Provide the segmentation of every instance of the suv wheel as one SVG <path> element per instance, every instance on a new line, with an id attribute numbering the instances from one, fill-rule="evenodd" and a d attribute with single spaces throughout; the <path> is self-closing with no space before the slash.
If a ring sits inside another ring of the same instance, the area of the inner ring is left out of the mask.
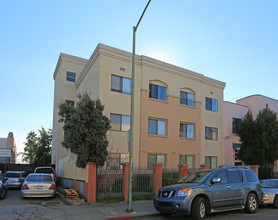
<path id="1" fill-rule="evenodd" d="M 201 220 L 205 219 L 206 213 L 206 208 L 205 199 L 202 197 L 198 197 L 198 199 L 197 197 L 193 203 L 192 208 L 192 218 L 195 220 Z"/>
<path id="2" fill-rule="evenodd" d="M 274 208 L 278 208 L 278 195 L 276 195 L 274 199 L 273 206 Z"/>
<path id="3" fill-rule="evenodd" d="M 257 196 L 253 193 L 250 193 L 247 198 L 246 204 L 245 207 L 245 211 L 249 213 L 255 213 L 257 211 L 258 207 L 258 200 Z"/>

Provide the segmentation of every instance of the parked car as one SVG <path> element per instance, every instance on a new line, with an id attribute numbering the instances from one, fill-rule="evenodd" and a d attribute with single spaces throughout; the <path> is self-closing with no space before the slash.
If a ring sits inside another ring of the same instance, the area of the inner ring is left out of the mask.
<path id="1" fill-rule="evenodd" d="M 263 195 L 262 204 L 268 205 L 272 205 L 276 208 L 278 208 L 278 179 L 264 179 L 266 180 L 261 180 Z"/>
<path id="2" fill-rule="evenodd" d="M 2 175 L 2 171 L 0 171 L 0 199 L 4 199 L 6 197 L 7 191 L 5 184 L 5 181 Z"/>
<path id="3" fill-rule="evenodd" d="M 56 192 L 56 186 L 55 182 L 53 178 L 50 174 L 32 173 L 27 176 L 27 177 L 22 185 L 21 192 L 21 196 L 22 198 L 29 197 L 54 197 Z"/>
<path id="4" fill-rule="evenodd" d="M 5 183 L 6 183 L 6 187 L 9 188 L 20 188 L 22 184 L 22 183 L 26 177 L 27 175 L 28 174 L 24 171 L 7 171 L 6 173 L 5 171 L 4 178 L 6 178 L 7 179 Z"/>
<path id="5" fill-rule="evenodd" d="M 163 214 L 169 214 L 177 212 L 184 212 L 187 214 L 192 215 L 193 219 L 205 219 L 205 216 L 213 212 L 227 211 L 239 209 L 245 209 L 246 212 L 251 213 L 255 213 L 257 210 L 262 197 L 262 189 L 258 178 L 255 172 L 247 167 L 223 167 L 212 170 L 202 170 L 190 173 L 177 182 L 177 184 L 160 188 L 157 192 L 154 199 L 154 206 L 157 211 Z"/>
<path id="6" fill-rule="evenodd" d="M 49 167 L 47 166 L 45 167 L 37 167 L 34 172 L 35 173 L 42 173 L 51 174 L 55 182 L 57 182 L 57 177 L 55 172 L 53 168 L 54 167 L 49 166 Z"/>

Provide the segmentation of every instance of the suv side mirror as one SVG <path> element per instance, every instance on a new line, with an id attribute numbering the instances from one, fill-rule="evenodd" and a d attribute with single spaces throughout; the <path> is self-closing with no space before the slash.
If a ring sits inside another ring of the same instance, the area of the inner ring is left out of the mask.
<path id="1" fill-rule="evenodd" d="M 221 182 L 221 178 L 217 177 L 218 178 L 213 178 L 212 181 L 212 183 L 220 183 Z"/>

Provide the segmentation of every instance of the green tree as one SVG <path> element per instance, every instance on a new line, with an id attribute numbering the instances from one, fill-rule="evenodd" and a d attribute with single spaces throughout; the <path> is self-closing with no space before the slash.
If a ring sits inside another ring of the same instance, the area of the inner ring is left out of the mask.
<path id="1" fill-rule="evenodd" d="M 30 162 L 28 163 L 31 164 L 34 162 L 36 155 L 37 141 L 37 137 L 35 133 L 35 132 L 32 131 L 28 133 L 26 139 L 27 141 L 25 143 L 24 152 L 19 153 L 18 155 L 22 155 L 22 160 L 26 162 Z"/>
<path id="2" fill-rule="evenodd" d="M 278 159 L 278 127 L 277 114 L 269 109 L 267 105 L 262 111 L 260 111 L 256 119 L 257 120 L 253 120 L 252 113 L 249 111 L 244 118 L 239 130 L 239 134 L 242 145 L 238 155 L 240 160 L 242 160 L 245 164 L 250 165 L 254 164 L 262 166 L 268 166 L 272 165 L 274 161 Z"/>
<path id="3" fill-rule="evenodd" d="M 108 153 L 107 150 L 108 142 L 106 134 L 110 127 L 110 121 L 107 117 L 103 115 L 104 107 L 99 99 L 95 100 L 95 101 L 91 99 L 89 95 L 86 93 L 78 96 L 78 101 L 75 107 L 66 102 L 61 103 L 59 106 L 59 114 L 60 118 L 59 122 L 64 122 L 64 139 L 62 143 L 62 146 L 68 149 L 73 153 L 77 155 L 77 159 L 76 163 L 77 167 L 85 168 L 88 162 L 95 162 L 99 166 L 103 166 L 106 159 Z"/>
<path id="4" fill-rule="evenodd" d="M 40 131 L 39 129 L 39 136 L 37 139 L 36 158 L 34 162 L 34 163 L 39 164 L 51 164 L 51 158 L 52 140 L 52 132 L 50 128 L 47 132 L 43 127 Z"/>
<path id="5" fill-rule="evenodd" d="M 51 162 L 51 153 L 52 133 L 50 128 L 47 132 L 43 127 L 39 132 L 39 136 L 33 131 L 29 132 L 26 138 L 24 152 L 18 154 L 18 155 L 22 155 L 23 161 L 29 162 L 29 164 L 50 164 Z"/>

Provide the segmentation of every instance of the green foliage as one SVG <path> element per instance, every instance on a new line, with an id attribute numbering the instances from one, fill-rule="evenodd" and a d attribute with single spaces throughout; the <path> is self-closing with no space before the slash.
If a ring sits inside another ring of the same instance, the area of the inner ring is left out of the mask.
<path id="1" fill-rule="evenodd" d="M 39 132 L 39 136 L 34 132 L 33 131 L 29 132 L 26 138 L 27 142 L 25 142 L 25 145 L 24 152 L 18 154 L 18 155 L 22 155 L 23 161 L 29 161 L 30 164 L 42 164 L 46 165 L 51 163 L 51 153 L 52 133 L 50 128 L 47 132 L 43 127 Z"/>
<path id="2" fill-rule="evenodd" d="M 278 127 L 277 114 L 269 109 L 267 105 L 267 107 L 258 113 L 256 120 L 253 120 L 252 113 L 249 111 L 244 118 L 239 130 L 239 134 L 242 145 L 238 155 L 241 160 L 247 165 L 256 165 L 265 166 L 272 165 L 274 161 L 278 159 Z"/>
<path id="3" fill-rule="evenodd" d="M 173 171 L 163 170 L 162 177 L 162 186 L 166 186 L 170 185 L 175 184 L 178 182 L 178 171 Z"/>
<path id="4" fill-rule="evenodd" d="M 99 166 L 103 166 L 106 159 L 108 153 L 107 150 L 108 142 L 106 134 L 110 127 L 110 123 L 109 119 L 105 116 L 103 114 L 104 107 L 99 99 L 95 101 L 91 99 L 89 95 L 86 93 L 82 95 L 78 95 L 79 100 L 75 107 L 65 102 L 61 103 L 59 107 L 59 114 L 60 118 L 59 122 L 64 122 L 64 129 L 65 133 L 63 143 L 62 141 L 62 146 L 66 148 L 71 150 L 71 152 L 77 155 L 77 159 L 76 163 L 77 167 L 85 168 L 88 162 L 95 162 Z"/>

